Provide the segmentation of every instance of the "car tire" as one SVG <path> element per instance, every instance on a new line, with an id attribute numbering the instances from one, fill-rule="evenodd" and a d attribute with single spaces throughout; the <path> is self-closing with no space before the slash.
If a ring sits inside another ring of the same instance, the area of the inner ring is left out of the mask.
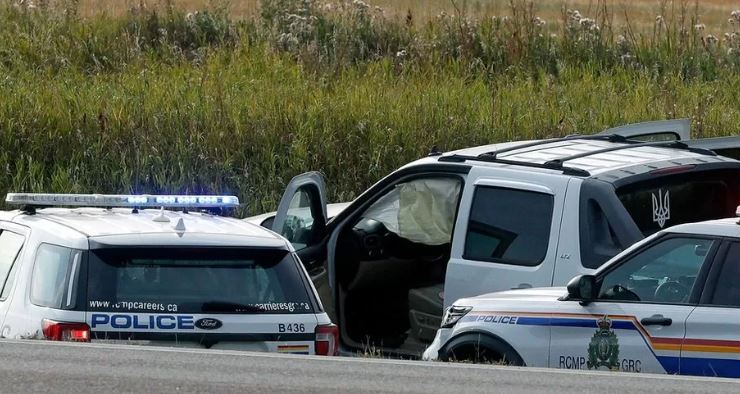
<path id="1" fill-rule="evenodd" d="M 440 360 L 445 361 L 482 364 L 490 364 L 516 366 L 526 366 L 520 355 L 509 345 L 500 339 L 487 334 L 479 333 L 469 333 L 457 337 L 451 340 L 439 353 Z"/>

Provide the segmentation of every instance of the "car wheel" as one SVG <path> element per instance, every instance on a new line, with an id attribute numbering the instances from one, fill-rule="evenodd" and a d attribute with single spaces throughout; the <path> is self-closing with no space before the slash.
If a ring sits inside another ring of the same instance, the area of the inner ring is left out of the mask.
<path id="1" fill-rule="evenodd" d="M 485 334 L 475 333 L 463 335 L 452 340 L 448 344 L 440 353 L 440 359 L 444 361 L 483 364 L 488 364 L 518 366 L 525 366 L 524 361 L 514 349 L 503 341 Z"/>

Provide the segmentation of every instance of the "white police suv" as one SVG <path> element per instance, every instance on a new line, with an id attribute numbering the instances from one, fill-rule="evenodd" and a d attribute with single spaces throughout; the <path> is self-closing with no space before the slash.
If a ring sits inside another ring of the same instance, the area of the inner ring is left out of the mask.
<path id="1" fill-rule="evenodd" d="M 0 212 L 0 336 L 7 338 L 40 338 L 69 341 L 118 341 L 130 343 L 327 355 L 336 354 L 337 330 L 324 311 L 311 282 L 289 242 L 271 231 L 239 220 L 213 215 L 214 211 L 238 206 L 238 198 L 230 196 L 77 195 L 10 193 L 5 202 L 21 206 L 20 210 Z"/>
<path id="2" fill-rule="evenodd" d="M 740 376 L 740 223 L 736 218 L 679 225 L 660 232 L 635 245 L 608 262 L 594 274 L 577 276 L 564 288 L 544 288 L 507 291 L 458 300 L 446 311 L 443 322 L 433 343 L 424 354 L 426 359 L 488 361 L 503 361 L 511 364 L 544 367 L 736 377 Z"/>

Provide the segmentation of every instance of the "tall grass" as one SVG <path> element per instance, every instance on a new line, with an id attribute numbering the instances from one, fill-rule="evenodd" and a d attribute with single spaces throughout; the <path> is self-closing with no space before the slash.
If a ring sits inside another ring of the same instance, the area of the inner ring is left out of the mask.
<path id="1" fill-rule="evenodd" d="M 391 170 L 426 153 L 433 144 L 448 149 L 506 140 L 557 136 L 650 119 L 691 117 L 696 136 L 740 134 L 740 41 L 735 30 L 713 40 L 707 36 L 689 6 L 665 17 L 652 33 L 642 34 L 609 24 L 610 10 L 606 7 L 590 18 L 564 9 L 561 21 L 541 21 L 530 4 L 512 1 L 510 18 L 472 19 L 463 14 L 443 15 L 421 26 L 404 19 L 383 17 L 383 12 L 361 2 L 320 3 L 307 0 L 274 0 L 264 2 L 259 17 L 233 21 L 223 8 L 216 7 L 188 14 L 175 7 L 136 8 L 123 17 L 79 18 L 74 2 L 47 6 L 7 5 L 0 7 L 0 157 L 0 191 L 198 193 L 236 193 L 247 203 L 239 215 L 273 209 L 285 184 L 294 174 L 317 168 L 328 176 L 332 201 L 347 200 Z"/>

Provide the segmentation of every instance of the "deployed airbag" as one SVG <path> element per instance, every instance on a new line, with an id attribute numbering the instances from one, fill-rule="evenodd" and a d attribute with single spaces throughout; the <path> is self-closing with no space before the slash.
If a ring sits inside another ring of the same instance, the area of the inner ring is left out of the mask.
<path id="1" fill-rule="evenodd" d="M 414 180 L 396 185 L 395 189 L 383 196 L 366 211 L 363 217 L 381 222 L 390 231 L 408 240 L 428 245 L 442 245 L 450 242 L 461 186 L 461 180 L 450 178 L 435 178 Z"/>

